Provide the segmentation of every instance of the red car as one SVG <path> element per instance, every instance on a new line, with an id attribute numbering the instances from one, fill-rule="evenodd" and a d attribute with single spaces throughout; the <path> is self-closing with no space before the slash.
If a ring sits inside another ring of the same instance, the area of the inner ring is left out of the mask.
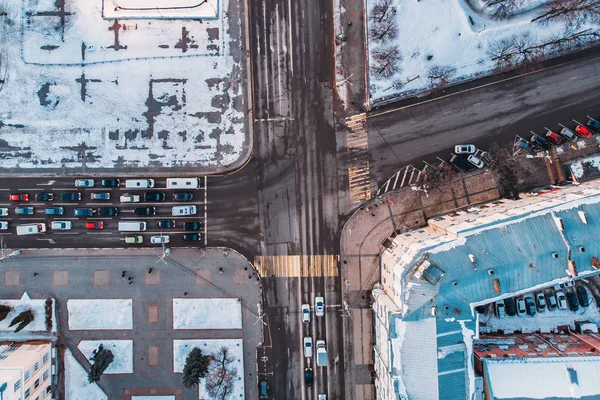
<path id="1" fill-rule="evenodd" d="M 29 198 L 28 194 L 10 194 L 9 196 L 9 200 L 12 201 L 16 201 L 25 202 L 29 201 Z"/>
<path id="2" fill-rule="evenodd" d="M 101 221 L 86 221 L 86 229 L 103 229 L 103 222 Z"/>
<path id="3" fill-rule="evenodd" d="M 546 135 L 546 139 L 550 141 L 554 144 L 556 145 L 560 145 L 563 141 L 563 139 L 556 133 L 552 131 L 547 131 Z"/>
<path id="4" fill-rule="evenodd" d="M 582 125 L 577 125 L 575 129 L 575 132 L 580 136 L 587 139 L 592 137 L 592 132 L 586 127 Z"/>

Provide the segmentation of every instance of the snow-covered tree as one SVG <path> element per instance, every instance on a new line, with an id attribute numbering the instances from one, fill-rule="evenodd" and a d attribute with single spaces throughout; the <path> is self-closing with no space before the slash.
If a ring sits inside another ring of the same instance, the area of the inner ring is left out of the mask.
<path id="1" fill-rule="evenodd" d="M 99 381 L 101 376 L 104 372 L 107 369 L 114 359 L 114 355 L 111 351 L 104 348 L 102 344 L 100 344 L 99 348 L 93 351 L 93 354 L 91 359 L 92 363 L 88 377 L 88 382 L 93 383 Z"/>
<path id="2" fill-rule="evenodd" d="M 212 359 L 211 355 L 204 355 L 200 348 L 193 348 L 189 354 L 187 355 L 183 371 L 182 385 L 187 389 L 190 389 L 198 384 L 200 380 L 205 377 L 208 371 L 208 367 Z"/>

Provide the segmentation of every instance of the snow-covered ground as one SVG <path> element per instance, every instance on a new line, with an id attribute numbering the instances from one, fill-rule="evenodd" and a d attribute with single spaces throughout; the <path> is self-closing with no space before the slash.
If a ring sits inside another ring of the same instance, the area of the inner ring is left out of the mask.
<path id="1" fill-rule="evenodd" d="M 46 299 L 30 299 L 29 295 L 25 292 L 20 300 L 10 300 L 0 299 L 0 305 L 5 305 L 13 308 L 12 310 L 4 320 L 0 322 L 0 337 L 5 333 L 13 337 L 16 326 L 9 327 L 11 321 L 23 311 L 32 310 L 35 319 L 19 332 L 33 332 L 31 331 L 41 332 L 46 331 L 46 320 L 45 305 Z M 54 301 L 52 299 L 52 333 L 57 331 Z"/>
<path id="2" fill-rule="evenodd" d="M 71 353 L 70 349 L 66 349 L 64 357 L 64 363 L 65 371 L 64 375 L 65 379 L 65 400 L 107 400 L 108 398 L 101 388 L 96 384 L 88 384 L 87 373 L 83 367 L 78 362 Z"/>
<path id="3" fill-rule="evenodd" d="M 542 13 L 544 0 L 525 0 L 515 16 L 495 21 L 478 1 L 473 0 L 474 5 L 471 9 L 466 0 L 395 0 L 396 15 L 392 19 L 396 24 L 398 33 L 394 39 L 376 40 L 369 35 L 368 45 L 370 70 L 369 77 L 369 89 L 372 104 L 392 97 L 407 95 L 429 90 L 439 85 L 441 81 L 430 78 L 436 75 L 431 67 L 448 67 L 450 84 L 478 76 L 491 74 L 497 65 L 489 51 L 502 40 L 529 35 L 521 41 L 528 47 L 548 42 L 552 39 L 566 36 L 567 24 L 561 21 L 552 20 L 546 25 L 530 21 Z M 397 46 L 402 60 L 392 64 L 398 65 L 398 69 L 388 77 L 379 76 L 373 71 L 376 67 L 375 54 L 388 46 Z M 376 25 L 370 17 L 373 7 L 384 0 L 367 0 L 368 30 Z M 590 23 L 584 23 L 571 31 L 571 33 L 581 32 L 587 29 L 599 30 Z M 530 57 L 536 57 L 533 51 Z"/>
<path id="4" fill-rule="evenodd" d="M 225 298 L 204 298 L 200 299 L 173 299 L 173 329 L 242 329 L 241 302 L 237 299 Z"/>
<path id="5" fill-rule="evenodd" d="M 132 395 L 131 400 L 176 400 L 176 396 L 167 396 L 155 395 L 157 396 L 151 395 L 147 395 L 149 396 L 133 396 Z"/>
<path id="6" fill-rule="evenodd" d="M 186 356 L 193 348 L 197 347 L 201 349 L 204 354 L 214 354 L 222 347 L 227 347 L 235 361 L 232 366 L 236 368 L 238 379 L 231 397 L 233 399 L 244 399 L 244 373 L 243 350 L 243 343 L 242 339 L 220 339 L 198 340 L 191 339 L 189 340 L 173 340 L 174 373 L 182 373 L 185 363 Z M 205 392 L 205 385 L 203 380 L 199 385 L 199 398 L 204 400 L 208 398 Z"/>
<path id="7" fill-rule="evenodd" d="M 93 352 L 102 344 L 104 348 L 111 351 L 114 357 L 113 361 L 105 371 L 106 374 L 116 374 L 133 373 L 133 340 L 84 340 L 79 343 L 78 348 L 89 361 L 93 356 Z"/>
<path id="8" fill-rule="evenodd" d="M 67 301 L 69 330 L 95 330 L 132 329 L 132 299 L 71 299 Z"/>
<path id="9" fill-rule="evenodd" d="M 201 21 L 159 19 L 114 21 L 102 18 L 102 2 L 95 0 L 65 0 L 65 25 L 60 24 L 60 18 L 43 16 L 48 12 L 61 12 L 54 0 L 25 1 L 9 0 L 0 2 L 0 82 L 0 168 L 79 168 L 83 165 L 90 171 L 96 168 L 199 167 L 209 168 L 226 166 L 238 161 L 248 143 L 244 125 L 244 100 L 242 82 L 240 15 L 229 10 L 229 0 L 210 0 L 209 4 L 218 4 L 218 19 Z"/>
<path id="10" fill-rule="evenodd" d="M 102 2 L 103 6 L 103 14 L 104 18 L 126 19 L 131 18 L 147 19 L 152 18 L 195 19 L 209 19 L 218 18 L 219 10 L 219 0 L 177 0 L 173 1 L 165 0 L 106 0 Z"/>

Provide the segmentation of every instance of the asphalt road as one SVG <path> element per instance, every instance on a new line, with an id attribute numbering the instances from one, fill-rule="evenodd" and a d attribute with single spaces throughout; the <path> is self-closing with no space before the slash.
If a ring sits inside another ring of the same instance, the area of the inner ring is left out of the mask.
<path id="1" fill-rule="evenodd" d="M 559 122 L 570 128 L 575 126 L 573 119 L 585 123 L 586 114 L 598 119 L 600 115 L 600 80 L 598 79 L 600 56 L 594 55 L 578 61 L 492 84 L 482 88 L 464 91 L 418 104 L 409 105 L 397 110 L 374 111 L 368 120 L 372 175 L 379 186 L 404 165 L 411 164 L 418 168 L 423 166 L 422 161 L 434 162 L 437 156 L 447 160 L 455 144 L 472 143 L 483 149 L 489 149 L 495 142 L 501 146 L 511 146 L 516 135 L 530 139 L 531 131 L 541 134 L 545 133 L 544 126 L 554 130 L 559 129 Z"/>

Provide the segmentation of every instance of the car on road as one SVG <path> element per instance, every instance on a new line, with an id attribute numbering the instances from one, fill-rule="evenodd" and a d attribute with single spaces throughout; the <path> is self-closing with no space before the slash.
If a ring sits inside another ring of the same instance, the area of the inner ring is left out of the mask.
<path id="1" fill-rule="evenodd" d="M 52 193 L 47 192 L 43 192 L 35 195 L 35 200 L 38 201 L 53 201 L 54 199 L 54 194 Z"/>
<path id="2" fill-rule="evenodd" d="M 320 296 L 316 297 L 315 298 L 315 314 L 320 317 L 324 315 L 324 298 Z"/>
<path id="3" fill-rule="evenodd" d="M 470 155 L 467 157 L 467 161 L 473 165 L 478 168 L 483 168 L 484 166 L 484 162 L 479 158 L 474 155 Z"/>
<path id="4" fill-rule="evenodd" d="M 85 188 L 94 187 L 95 183 L 93 179 L 79 179 L 75 180 L 75 187 L 81 187 Z"/>
<path id="5" fill-rule="evenodd" d="M 166 229 L 174 228 L 175 226 L 175 221 L 173 220 L 160 220 L 157 222 L 157 226 L 160 228 L 168 228 Z"/>
<path id="6" fill-rule="evenodd" d="M 198 231 L 202 229 L 203 225 L 201 222 L 197 221 L 191 221 L 193 222 L 188 222 L 184 223 L 184 230 L 194 231 Z"/>
<path id="7" fill-rule="evenodd" d="M 52 207 L 50 208 L 46 208 L 45 210 L 45 214 L 48 215 L 63 215 L 64 213 L 64 208 L 62 207 Z"/>
<path id="8" fill-rule="evenodd" d="M 309 304 L 302 304 L 301 309 L 302 315 L 302 319 L 303 323 L 309 323 L 310 321 L 310 308 Z"/>
<path id="9" fill-rule="evenodd" d="M 110 193 L 108 192 L 95 192 L 91 194 L 91 199 L 94 200 L 99 200 L 103 201 L 110 200 Z"/>
<path id="10" fill-rule="evenodd" d="M 581 306 L 585 308 L 586 306 L 587 308 L 590 304 L 589 297 L 585 287 L 581 286 L 578 286 L 576 290 L 578 299 Z"/>
<path id="11" fill-rule="evenodd" d="M 587 122 L 586 125 L 597 133 L 600 133 L 600 122 L 590 118 Z"/>
<path id="12" fill-rule="evenodd" d="M 580 124 L 578 124 L 575 129 L 576 134 L 583 138 L 590 138 L 592 137 L 592 133 L 591 130 L 584 126 Z"/>
<path id="13" fill-rule="evenodd" d="M 326 394 L 319 394 L 317 400 L 325 400 L 327 399 Z"/>
<path id="14" fill-rule="evenodd" d="M 15 209 L 15 213 L 18 215 L 30 215 L 34 214 L 34 208 L 32 207 L 16 207 Z"/>
<path id="15" fill-rule="evenodd" d="M 536 308 L 534 300 L 531 296 L 527 296 L 524 298 L 527 311 L 527 314 L 531 316 L 535 316 L 536 312 Z"/>
<path id="16" fill-rule="evenodd" d="M 551 294 L 546 296 L 546 301 L 548 310 L 551 311 L 555 310 L 557 307 L 557 303 L 556 296 L 553 294 Z"/>
<path id="17" fill-rule="evenodd" d="M 130 235 L 125 237 L 125 243 L 130 244 L 139 244 L 143 242 L 143 236 L 139 235 Z"/>
<path id="18" fill-rule="evenodd" d="M 177 192 L 172 194 L 173 201 L 191 201 L 193 198 L 193 194 L 189 192 Z"/>
<path id="19" fill-rule="evenodd" d="M 563 139 L 556 133 L 552 131 L 548 130 L 545 136 L 546 139 L 555 145 L 560 145 L 563 141 Z"/>
<path id="20" fill-rule="evenodd" d="M 517 313 L 519 316 L 523 316 L 525 315 L 527 310 L 525 301 L 523 298 L 519 298 L 517 301 Z"/>
<path id="21" fill-rule="evenodd" d="M 512 297 L 504 299 L 505 307 L 505 311 L 508 316 L 515 316 L 516 314 L 516 300 Z"/>
<path id="22" fill-rule="evenodd" d="M 307 337 L 304 337 L 303 342 L 304 356 L 307 357 L 312 357 L 313 353 L 313 344 L 312 337 Z"/>
<path id="23" fill-rule="evenodd" d="M 104 226 L 102 221 L 86 221 L 85 226 L 86 229 L 96 229 L 100 230 L 103 229 Z"/>
<path id="24" fill-rule="evenodd" d="M 566 297 L 562 291 L 556 291 L 555 294 L 557 305 L 559 310 L 564 310 L 568 308 L 568 304 L 566 298 Z"/>
<path id="25" fill-rule="evenodd" d="M 171 238 L 167 235 L 161 235 L 159 236 L 151 236 L 150 241 L 153 244 L 158 244 L 169 243 L 170 239 Z"/>
<path id="26" fill-rule="evenodd" d="M 120 213 L 119 212 L 118 208 L 114 207 L 102 207 L 97 209 L 97 212 L 98 216 L 109 217 L 116 216 Z"/>
<path id="27" fill-rule="evenodd" d="M 72 227 L 72 222 L 70 221 L 52 221 L 51 224 L 51 229 L 56 230 L 70 230 Z"/>
<path id="28" fill-rule="evenodd" d="M 120 180 L 115 178 L 110 178 L 112 179 L 102 179 L 101 182 L 101 186 L 104 187 L 118 187 L 120 184 Z"/>
<path id="29" fill-rule="evenodd" d="M 7 216 L 9 213 L 8 208 L 0 208 L 0 216 Z"/>
<path id="30" fill-rule="evenodd" d="M 201 237 L 202 236 L 198 233 L 188 233 L 183 235 L 183 240 L 186 241 L 199 241 Z"/>
<path id="31" fill-rule="evenodd" d="M 134 202 L 140 202 L 140 197 L 139 195 L 129 194 L 127 193 L 120 196 L 120 202 L 127 202 L 125 203 Z"/>
<path id="32" fill-rule="evenodd" d="M 530 140 L 533 144 L 538 146 L 545 150 L 549 150 L 551 146 L 550 142 L 536 134 L 535 134 L 533 135 L 532 135 Z"/>
<path id="33" fill-rule="evenodd" d="M 156 208 L 154 207 L 137 207 L 134 209 L 134 213 L 139 216 L 152 216 L 156 214 Z"/>
<path id="34" fill-rule="evenodd" d="M 164 201 L 166 198 L 166 194 L 162 192 L 147 192 L 145 193 L 144 194 L 144 201 L 152 202 L 155 201 Z"/>
<path id="35" fill-rule="evenodd" d="M 502 318 L 505 317 L 506 313 L 505 312 L 505 305 L 503 301 L 502 300 L 498 300 L 497 302 L 496 300 L 495 307 L 496 315 L 498 318 Z"/>
<path id="36" fill-rule="evenodd" d="M 0 221 L 0 230 L 6 230 L 8 229 L 9 225 L 8 221 Z"/>
<path id="37" fill-rule="evenodd" d="M 20 193 L 18 194 L 10 194 L 9 196 L 9 200 L 12 201 L 25 202 L 29 201 L 29 195 L 25 193 Z"/>
<path id="38" fill-rule="evenodd" d="M 565 139 L 569 141 L 573 141 L 577 140 L 577 137 L 573 131 L 567 128 L 562 128 L 560 132 L 560 133 Z"/>
<path id="39" fill-rule="evenodd" d="M 566 294 L 567 301 L 569 309 L 574 312 L 578 311 L 579 307 L 578 300 L 576 295 L 573 290 L 569 290 Z"/>
<path id="40" fill-rule="evenodd" d="M 260 399 L 268 399 L 269 397 L 269 392 L 268 394 L 269 389 L 269 385 L 267 381 L 266 380 L 262 380 L 259 385 Z"/>
<path id="41" fill-rule="evenodd" d="M 309 387 L 312 386 L 313 382 L 313 378 L 314 378 L 313 374 L 313 370 L 311 367 L 307 367 L 306 369 L 305 367 L 304 377 L 305 385 Z"/>
<path id="42" fill-rule="evenodd" d="M 95 211 L 91 208 L 76 208 L 74 211 L 74 215 L 77 217 L 89 217 L 93 216 L 94 212 Z"/>
<path id="43" fill-rule="evenodd" d="M 62 193 L 61 196 L 61 200 L 64 201 L 80 201 L 82 197 L 82 194 L 78 192 L 69 192 L 67 193 Z"/>
<path id="44" fill-rule="evenodd" d="M 539 312 L 544 312 L 546 308 L 546 300 L 543 292 L 539 292 L 535 294 L 535 298 L 537 310 Z"/>
<path id="45" fill-rule="evenodd" d="M 470 144 L 464 144 L 462 145 L 456 145 L 454 149 L 455 154 L 473 154 L 476 152 L 476 148 L 474 145 Z"/>

